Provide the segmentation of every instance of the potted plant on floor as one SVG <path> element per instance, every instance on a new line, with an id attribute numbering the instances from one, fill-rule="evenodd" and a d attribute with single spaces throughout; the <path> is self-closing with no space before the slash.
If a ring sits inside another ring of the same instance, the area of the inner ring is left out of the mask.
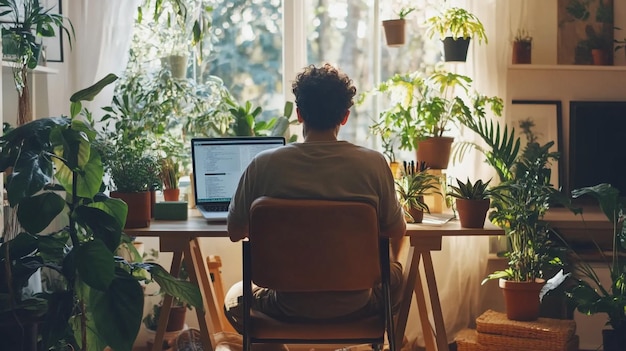
<path id="1" fill-rule="evenodd" d="M 117 78 L 110 74 L 93 86 L 71 95 L 71 117 L 54 117 L 38 119 L 18 127 L 0 137 L 0 172 L 12 166 L 13 171 L 6 184 L 7 196 L 10 206 L 17 208 L 18 218 L 24 230 L 15 238 L 0 245 L 0 324 L 18 326 L 14 331 L 20 337 L 25 324 L 41 324 L 40 332 L 35 334 L 36 349 L 47 350 L 55 346 L 69 346 L 75 350 L 102 350 L 109 346 L 118 351 L 131 350 L 140 325 L 143 311 L 143 294 L 140 282 L 146 274 L 168 293 L 183 299 L 194 306 L 202 309 L 202 301 L 199 289 L 192 283 L 176 280 L 157 264 L 128 262 L 114 255 L 124 236 L 122 229 L 126 214 L 127 205 L 100 192 L 104 172 L 99 154 L 93 144 L 96 134 L 81 106 L 81 101 L 90 100 L 104 87 Z M 57 289 L 48 291 L 36 296 L 22 297 L 21 288 L 31 275 L 40 268 L 56 271 L 62 282 Z M 4 347 L 19 351 L 19 346 L 7 344 L 7 335 L 13 332 L 7 328 L 0 328 Z"/>
<path id="2" fill-rule="evenodd" d="M 438 35 L 444 44 L 444 55 L 445 61 L 466 61 L 467 53 L 470 41 L 472 38 L 476 39 L 479 43 L 488 42 L 484 27 L 480 20 L 473 14 L 463 8 L 457 7 L 450 7 L 443 10 L 438 14 L 428 19 L 426 23 L 428 27 L 426 35 L 432 38 Z"/>
<path id="3" fill-rule="evenodd" d="M 455 198 L 456 210 L 458 213 L 461 226 L 465 228 L 482 228 L 488 211 L 490 206 L 490 197 L 492 193 L 488 186 L 491 180 L 484 182 L 480 179 L 474 183 L 468 178 L 466 183 L 457 178 L 457 185 L 449 185 L 450 191 L 446 194 Z"/>
<path id="4" fill-rule="evenodd" d="M 389 130 L 398 140 L 400 150 L 416 150 L 416 159 L 425 162 L 432 169 L 446 169 L 449 162 L 453 137 L 447 135 L 452 125 L 456 124 L 463 120 L 472 120 L 484 117 L 488 108 L 492 110 L 496 115 L 500 115 L 503 106 L 502 100 L 496 97 L 488 97 L 475 94 L 480 98 L 473 98 L 469 104 L 457 94 L 462 93 L 472 94 L 471 86 L 472 78 L 443 70 L 438 70 L 427 76 L 419 71 L 402 74 L 397 74 L 375 87 L 373 91 L 365 93 L 359 97 L 359 103 L 363 103 L 366 96 L 374 94 L 381 94 L 390 99 L 387 109 L 382 111 L 379 119 L 372 127 L 373 132 Z M 454 93 L 457 88 L 460 93 Z"/>
<path id="5" fill-rule="evenodd" d="M 41 37 L 54 37 L 58 31 L 66 32 L 71 48 L 74 31 L 72 24 L 67 18 L 57 13 L 51 12 L 52 8 L 45 8 L 39 0 L 0 0 L 0 12 L 8 22 L 0 23 L 2 35 L 2 49 L 5 59 L 10 59 L 13 70 L 13 79 L 18 95 L 18 125 L 21 125 L 33 119 L 31 108 L 31 99 L 28 72 L 37 66 L 42 48 Z"/>
<path id="6" fill-rule="evenodd" d="M 543 218 L 550 205 L 560 194 L 550 183 L 550 160 L 558 158 L 558 153 L 550 152 L 553 142 L 542 145 L 534 141 L 528 143 L 521 154 L 514 162 L 505 180 L 497 187 L 491 190 L 498 196 L 493 198 L 492 205 L 493 210 L 489 215 L 490 220 L 504 229 L 510 248 L 505 254 L 509 261 L 507 269 L 490 274 L 482 283 L 490 279 L 498 279 L 505 297 L 507 317 L 512 320 L 533 321 L 539 316 L 540 294 L 545 282 L 543 273 L 550 264 L 562 262 L 554 252 L 554 245 L 550 239 L 551 228 Z M 535 140 L 531 134 L 527 140 Z M 554 289 L 558 284 L 549 286 Z"/>
<path id="7" fill-rule="evenodd" d="M 612 249 L 608 257 L 596 242 L 594 238 L 594 233 L 590 233 L 589 237 L 594 244 L 610 272 L 610 286 L 605 286 L 601 281 L 593 266 L 579 255 L 564 239 L 563 242 L 568 246 L 570 255 L 573 259 L 574 275 L 577 281 L 572 288 L 567 290 L 566 295 L 579 312 L 585 315 L 607 313 L 607 326 L 611 327 L 603 330 L 603 350 L 608 351 L 622 350 L 626 342 L 626 261 L 625 256 L 626 228 L 623 223 L 626 215 L 626 204 L 620 197 L 619 190 L 608 184 L 599 184 L 595 186 L 572 190 L 572 198 L 584 196 L 590 197 L 596 200 L 607 219 L 612 225 Z M 583 209 L 573 208 L 570 203 L 570 208 L 575 213 L 581 215 L 581 223 L 584 218 Z"/>
<path id="8" fill-rule="evenodd" d="M 397 14 L 398 18 L 381 21 L 384 29 L 386 42 L 388 46 L 392 47 L 396 47 L 401 46 L 405 44 L 405 35 L 406 17 L 411 13 L 417 9 L 413 7 L 406 7 L 401 9 Z"/>
<path id="9" fill-rule="evenodd" d="M 400 201 L 405 211 L 405 214 L 409 222 L 418 223 L 422 222 L 424 212 L 430 213 L 429 207 L 424 200 L 424 196 L 437 195 L 442 195 L 439 191 L 439 176 L 429 173 L 425 163 L 421 162 L 417 167 L 412 162 L 410 165 L 405 164 L 403 172 L 400 178 L 395 181 Z"/>

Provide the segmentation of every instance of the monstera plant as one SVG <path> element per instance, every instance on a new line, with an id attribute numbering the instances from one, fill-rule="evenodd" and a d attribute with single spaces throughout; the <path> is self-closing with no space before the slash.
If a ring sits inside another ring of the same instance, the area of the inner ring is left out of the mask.
<path id="1" fill-rule="evenodd" d="M 140 327 L 144 302 L 140 281 L 148 279 L 156 281 L 164 291 L 198 308 L 202 308 L 201 297 L 197 286 L 185 281 L 177 280 L 155 263 L 130 263 L 115 255 L 116 250 L 126 237 L 122 230 L 126 221 L 127 205 L 120 200 L 111 198 L 100 192 L 104 172 L 100 157 L 93 144 L 96 134 L 81 105 L 81 101 L 91 99 L 104 87 L 118 78 L 111 74 L 90 87 L 71 96 L 71 117 L 54 117 L 35 120 L 11 130 L 0 138 L 0 171 L 11 172 L 5 183 L 10 207 L 17 208 L 17 217 L 23 229 L 14 239 L 3 242 L 0 247 L 0 324 L 6 326 L 38 325 L 39 333 L 33 337 L 39 343 L 38 348 L 47 350 L 59 344 L 71 345 L 74 350 L 103 350 L 107 345 L 117 351 L 131 350 Z M 33 295 L 25 294 L 23 288 L 27 280 L 39 269 L 53 270 L 59 277 L 59 283 Z M 3 328 L 0 333 L 6 334 L 23 332 L 23 328 Z M 10 345 L 12 350 L 21 349 L 15 345 Z M 7 345 L 3 334 L 3 345 Z"/>

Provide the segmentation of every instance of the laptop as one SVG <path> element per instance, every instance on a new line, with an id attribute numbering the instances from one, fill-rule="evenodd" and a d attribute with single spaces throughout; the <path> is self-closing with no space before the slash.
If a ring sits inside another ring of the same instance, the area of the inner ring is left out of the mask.
<path id="1" fill-rule="evenodd" d="M 196 206 L 200 213 L 209 221 L 226 221 L 229 204 L 235 192 L 241 176 L 251 161 L 259 152 L 285 145 L 285 139 L 281 137 L 227 137 L 223 138 L 193 138 L 191 142 L 194 194 Z"/>

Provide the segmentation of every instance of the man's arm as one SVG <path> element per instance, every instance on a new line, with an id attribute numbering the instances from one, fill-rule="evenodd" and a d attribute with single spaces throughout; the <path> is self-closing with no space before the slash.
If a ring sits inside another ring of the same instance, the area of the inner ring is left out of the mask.
<path id="1" fill-rule="evenodd" d="M 404 220 L 396 222 L 397 223 L 391 227 L 385 230 L 381 231 L 380 235 L 390 238 L 391 249 L 390 256 L 391 261 L 399 261 L 401 252 L 404 248 L 405 244 L 406 224 Z"/>
<path id="2" fill-rule="evenodd" d="M 230 221 L 228 221 L 227 224 L 227 228 L 228 234 L 232 242 L 236 242 L 243 239 L 247 237 L 248 233 L 248 225 L 244 225 Z"/>

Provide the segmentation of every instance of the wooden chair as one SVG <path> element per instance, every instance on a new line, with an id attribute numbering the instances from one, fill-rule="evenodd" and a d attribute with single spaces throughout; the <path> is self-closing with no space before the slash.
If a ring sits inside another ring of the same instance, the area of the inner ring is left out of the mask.
<path id="1" fill-rule="evenodd" d="M 245 351 L 249 351 L 252 343 L 315 344 L 372 344 L 377 349 L 382 348 L 386 331 L 391 351 L 396 351 L 390 288 L 389 240 L 380 236 L 376 209 L 371 205 L 361 202 L 314 200 L 293 200 L 262 197 L 253 202 L 250 212 L 249 238 L 243 242 L 243 271 L 244 293 L 243 345 Z M 287 292 L 347 291 L 369 289 L 382 282 L 385 307 L 378 315 L 353 321 L 334 320 L 297 322 L 277 320 L 250 308 L 252 300 L 251 282 L 260 286 Z"/>

